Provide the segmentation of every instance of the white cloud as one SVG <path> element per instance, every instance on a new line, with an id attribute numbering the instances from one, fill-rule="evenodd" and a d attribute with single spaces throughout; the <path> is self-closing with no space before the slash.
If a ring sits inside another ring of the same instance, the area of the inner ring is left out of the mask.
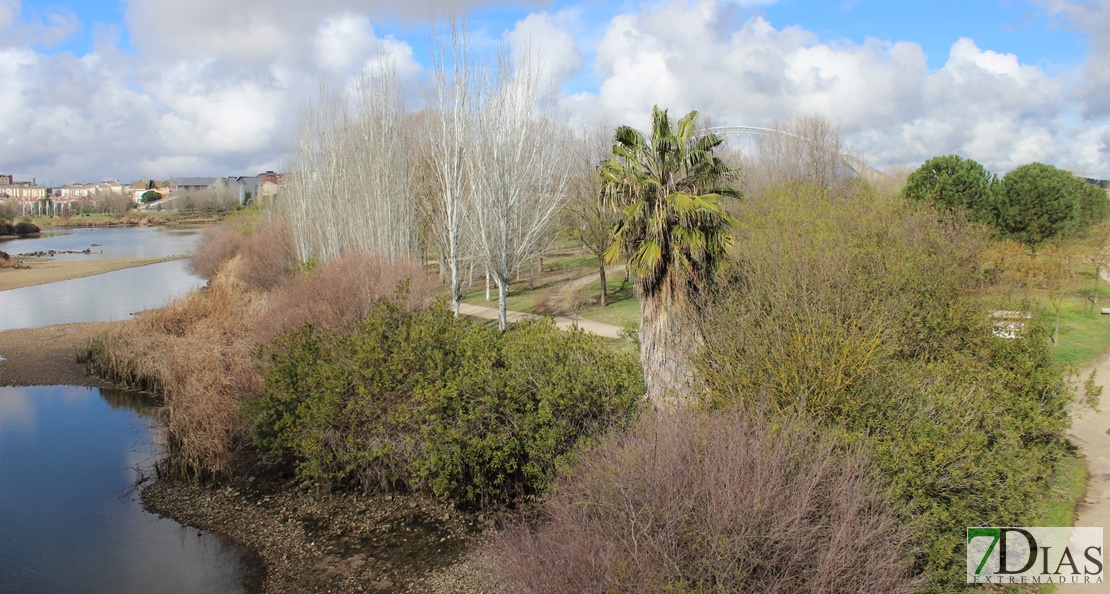
<path id="1" fill-rule="evenodd" d="M 902 163 L 919 163 L 934 155 L 956 152 L 1002 172 L 1036 159 L 1056 164 L 1067 161 L 1081 173 L 1110 178 L 1110 166 L 1104 136 L 1090 132 L 1092 124 L 1105 131 L 1099 122 L 1077 122 L 1074 104 L 1069 101 L 1072 79 L 1067 73 L 1049 74 L 1041 67 L 1023 63 L 1017 56 L 980 48 L 971 38 L 954 42 L 945 66 L 931 72 L 921 47 L 911 42 L 821 40 L 813 33 L 793 27 L 777 29 L 761 17 L 753 17 L 732 28 L 721 29 L 722 13 L 731 9 L 725 2 L 703 0 L 692 3 L 677 1 L 641 13 L 615 15 L 598 47 L 594 66 L 603 79 L 597 92 L 569 96 L 563 103 L 579 122 L 598 117 L 645 127 L 653 103 L 680 113 L 695 108 L 721 122 L 742 125 L 767 126 L 801 113 L 819 113 L 840 126 L 846 141 L 880 166 Z"/>
<path id="2" fill-rule="evenodd" d="M 517 23 L 513 29 L 505 35 L 518 56 L 523 52 L 527 52 L 538 68 L 541 83 L 546 91 L 553 91 L 562 83 L 570 79 L 582 68 L 583 62 L 582 54 L 575 39 L 566 29 L 569 25 L 569 16 L 565 12 L 554 16 L 547 13 L 534 13 Z"/>
<path id="3" fill-rule="evenodd" d="M 1039 0 L 1038 2 L 1052 15 L 1062 19 L 1065 25 L 1074 29 L 1086 36 L 1090 45 L 1090 50 L 1083 68 L 1082 78 L 1074 90 L 1074 97 L 1080 102 L 1080 109 L 1084 116 L 1093 118 L 1110 116 L 1110 33 L 1110 0 L 1092 0 L 1075 2 L 1062 0 Z"/>
<path id="4" fill-rule="evenodd" d="M 723 123 L 765 126 L 801 113 L 821 113 L 840 126 L 847 142 L 879 165 L 921 162 L 934 155 L 957 152 L 1000 172 L 1033 160 L 1055 163 L 1088 175 L 1110 178 L 1110 38 L 1110 0 L 1037 0 L 1046 10 L 1089 37 L 1091 49 L 1082 72 L 1042 66 L 963 38 L 954 43 L 944 66 L 930 70 L 921 47 L 911 41 L 868 39 L 861 42 L 823 38 L 806 29 L 776 26 L 747 9 L 764 0 L 679 0 L 647 3 L 598 25 L 592 5 L 526 15 L 508 31 L 474 31 L 476 43 L 495 42 L 499 35 L 518 49 L 526 38 L 541 57 L 553 92 L 569 81 L 580 89 L 586 79 L 597 86 L 560 100 L 573 121 L 627 123 L 644 127 L 654 103 L 680 113 L 695 108 Z M 55 10 L 30 24 L 22 15 L 20 0 L 0 0 L 0 79 L 5 81 L 0 107 L 0 162 L 18 176 L 46 178 L 58 183 L 114 176 L 231 175 L 278 167 L 289 146 L 299 106 L 315 97 L 319 83 L 349 89 L 354 77 L 390 62 L 407 88 L 415 87 L 423 74 L 412 47 L 383 28 L 386 16 L 415 20 L 453 9 L 492 3 L 485 0 L 433 0 L 432 4 L 381 0 L 242 0 L 229 12 L 225 0 L 128 0 L 125 29 L 132 48 L 118 52 L 119 28 L 91 23 L 95 47 L 85 56 L 32 50 L 63 41 L 85 25 L 70 13 Z"/>

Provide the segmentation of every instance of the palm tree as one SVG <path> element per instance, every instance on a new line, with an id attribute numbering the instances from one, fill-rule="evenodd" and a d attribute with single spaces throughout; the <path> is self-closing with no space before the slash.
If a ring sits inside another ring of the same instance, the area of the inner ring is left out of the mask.
<path id="1" fill-rule="evenodd" d="M 712 153 L 724 140 L 714 134 L 699 134 L 696 128 L 697 112 L 691 112 L 673 125 L 665 109 L 653 108 L 650 139 L 629 126 L 616 128 L 611 158 L 600 166 L 606 196 L 621 207 L 623 216 L 616 225 L 606 257 L 609 261 L 624 257 L 641 297 L 640 345 L 647 399 L 659 408 L 683 402 L 690 396 L 692 381 L 689 358 L 702 340 L 696 321 L 699 295 L 705 290 L 733 242 L 731 231 L 734 220 L 720 204 L 723 197 L 740 198 L 740 192 L 726 185 L 737 173 Z"/>

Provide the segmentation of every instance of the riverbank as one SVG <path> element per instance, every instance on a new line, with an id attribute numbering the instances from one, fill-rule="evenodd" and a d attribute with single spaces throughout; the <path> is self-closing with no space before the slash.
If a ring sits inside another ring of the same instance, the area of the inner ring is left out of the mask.
<path id="1" fill-rule="evenodd" d="M 151 483 L 140 494 L 147 510 L 206 532 L 216 532 L 259 553 L 266 568 L 263 590 L 270 593 L 329 592 L 426 592 L 442 594 L 491 593 L 500 591 L 480 550 L 497 522 L 490 516 L 461 512 L 428 497 L 333 493 L 312 483 L 257 477 L 203 485 L 162 479 Z M 107 383 L 84 373 L 84 366 L 75 362 L 75 352 L 89 339 L 124 322 L 81 323 L 0 331 L 0 386 L 65 385 L 108 387 Z"/>
<path id="2" fill-rule="evenodd" d="M 101 214 L 83 215 L 78 215 L 70 217 L 33 217 L 32 222 L 44 229 L 88 228 L 97 227 L 138 227 L 161 226 L 190 226 L 211 224 L 219 222 L 220 218 L 207 215 L 188 214 L 184 215 L 164 213 L 133 213 L 125 215 L 105 215 Z"/>
<path id="3" fill-rule="evenodd" d="M 187 525 L 226 536 L 258 552 L 267 567 L 263 591 L 275 594 L 317 592 L 416 592 L 438 594 L 492 594 L 502 590 L 492 578 L 489 562 L 479 551 L 494 529 L 494 520 L 484 515 L 460 512 L 428 497 L 332 493 L 310 482 L 278 481 L 251 476 L 226 483 L 204 485 L 161 479 L 144 489 L 141 497 L 146 508 Z"/>
<path id="4" fill-rule="evenodd" d="M 121 322 L 102 322 L 98 323 L 78 323 L 26 329 L 16 329 L 0 332 L 0 380 L 0 386 L 70 385 L 77 386 L 106 387 L 112 385 L 84 373 L 84 365 L 76 363 L 75 354 L 79 347 L 92 337 Z"/>
<path id="5" fill-rule="evenodd" d="M 178 256 L 158 258 L 138 258 L 111 260 L 57 261 L 46 259 L 29 259 L 24 262 L 30 268 L 0 268 L 0 291 L 92 276 L 128 268 L 160 263 L 180 259 Z"/>

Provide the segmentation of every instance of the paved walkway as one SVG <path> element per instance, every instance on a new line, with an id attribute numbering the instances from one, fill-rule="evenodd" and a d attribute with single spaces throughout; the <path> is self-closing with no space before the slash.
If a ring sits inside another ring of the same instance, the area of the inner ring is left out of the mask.
<path id="1" fill-rule="evenodd" d="M 576 325 L 586 332 L 608 338 L 620 338 L 621 327 L 579 318 L 576 322 L 573 318 L 558 316 L 553 318 L 558 327 L 565 330 L 572 328 Z M 498 309 L 462 303 L 460 307 L 460 313 L 475 317 L 494 320 L 498 320 Z M 509 323 L 527 319 L 544 317 L 533 314 L 518 312 L 509 310 L 506 315 Z"/>

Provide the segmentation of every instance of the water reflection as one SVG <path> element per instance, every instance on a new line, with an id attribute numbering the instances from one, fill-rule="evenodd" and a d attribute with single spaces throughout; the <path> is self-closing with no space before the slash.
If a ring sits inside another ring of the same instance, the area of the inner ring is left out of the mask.
<path id="1" fill-rule="evenodd" d="M 53 230 L 44 231 L 39 237 L 14 239 L 0 241 L 0 249 L 13 255 L 24 253 L 56 251 L 57 252 L 91 250 L 91 254 L 58 254 L 53 258 L 57 261 L 103 259 L 146 258 L 186 255 L 191 252 L 198 236 L 199 229 L 173 229 L 158 227 L 138 228 L 100 228 Z"/>
<path id="2" fill-rule="evenodd" d="M 220 539 L 145 512 L 129 487 L 136 475 L 132 467 L 141 468 L 150 463 L 152 431 L 136 413 L 149 416 L 153 405 L 140 396 L 113 391 L 102 397 L 95 388 L 44 386 L 0 389 L 0 592 L 257 592 L 261 565 L 255 554 Z"/>
<path id="3" fill-rule="evenodd" d="M 204 281 L 186 272 L 184 261 L 172 261 L 159 264 L 116 271 L 94 276 L 4 291 L 0 291 L 0 331 L 15 328 L 28 328 L 67 323 L 109 321 L 125 319 L 133 313 L 160 307 L 204 285 Z"/>

